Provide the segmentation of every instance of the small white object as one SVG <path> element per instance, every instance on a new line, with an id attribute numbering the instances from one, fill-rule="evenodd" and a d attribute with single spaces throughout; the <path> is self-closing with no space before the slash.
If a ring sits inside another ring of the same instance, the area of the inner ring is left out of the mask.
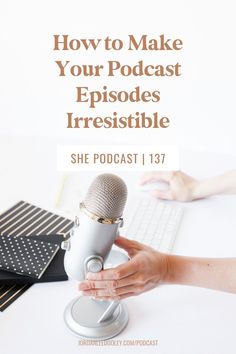
<path id="1" fill-rule="evenodd" d="M 138 184 L 137 187 L 138 190 L 144 192 L 148 192 L 158 190 L 167 190 L 169 188 L 169 184 L 168 183 L 159 181 L 160 182 L 145 183 L 147 184 L 142 185 Z"/>
<path id="2" fill-rule="evenodd" d="M 61 243 L 61 248 L 64 250 L 69 251 L 70 249 L 70 241 L 68 240 L 64 241 Z"/>
<path id="3" fill-rule="evenodd" d="M 87 271 L 89 272 L 96 273 L 102 270 L 103 265 L 101 261 L 102 260 L 100 260 L 96 258 L 92 258 L 92 259 L 88 261 L 87 266 Z"/>

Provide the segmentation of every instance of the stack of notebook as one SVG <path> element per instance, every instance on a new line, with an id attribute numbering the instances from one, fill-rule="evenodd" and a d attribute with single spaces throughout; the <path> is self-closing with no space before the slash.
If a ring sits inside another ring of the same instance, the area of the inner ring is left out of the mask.
<path id="1" fill-rule="evenodd" d="M 45 268 L 40 264 L 43 270 L 36 273 L 35 269 L 24 269 L 24 265 L 16 262 L 11 263 L 12 260 L 1 257 L 2 261 L 0 269 L 0 311 L 2 311 L 7 307 L 30 287 L 33 283 L 38 282 L 60 281 L 68 279 L 63 266 L 64 252 L 60 247 L 62 240 L 68 237 L 73 225 L 73 221 L 40 208 L 24 201 L 21 201 L 16 204 L 0 215 L 0 233 L 2 240 L 6 240 L 2 245 L 2 249 L 6 249 L 6 244 L 9 248 L 9 240 L 13 240 L 19 237 L 18 244 L 22 237 L 28 237 L 27 247 L 31 246 L 32 250 L 37 243 L 37 250 L 41 252 L 39 247 L 46 246 L 51 253 L 51 257 L 44 255 Z M 17 256 L 21 259 L 20 254 L 11 258 L 15 261 Z M 7 264 L 14 269 L 6 269 Z M 18 274 L 17 273 L 21 273 L 22 267 L 25 272 Z M 12 267 L 20 267 L 20 272 L 18 268 Z M 50 242 L 52 246 L 50 248 Z"/>

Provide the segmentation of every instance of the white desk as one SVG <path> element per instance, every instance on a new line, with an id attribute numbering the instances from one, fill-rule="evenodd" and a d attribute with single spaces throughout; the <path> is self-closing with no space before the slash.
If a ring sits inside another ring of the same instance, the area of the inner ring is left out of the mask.
<path id="1" fill-rule="evenodd" d="M 115 347 L 104 347 L 78 346 L 78 339 L 70 334 L 65 327 L 62 316 L 64 308 L 69 301 L 77 295 L 77 284 L 72 281 L 46 284 L 38 284 L 33 286 L 0 315 L 0 351 L 4 354 L 36 354 L 49 353 L 66 354 L 99 352 L 110 353 L 119 353 L 123 351 L 127 353 L 137 353 L 214 354 L 235 354 L 236 295 L 196 288 L 180 286 L 162 286 L 140 296 L 127 299 L 130 319 L 128 326 L 116 339 L 158 339 L 158 346 L 148 347 L 129 346 Z M 32 146 L 29 140 L 15 149 L 10 147 L 11 142 L 1 140 L 0 211 L 21 198 L 34 202 L 44 207 L 52 208 L 55 195 L 55 150 L 45 143 L 40 148 L 36 140 Z M 209 199 L 183 205 L 186 209 L 184 219 L 180 229 L 174 251 L 179 254 L 217 257 L 230 256 L 236 256 L 236 196 Z M 182 168 L 198 176 L 212 175 L 229 168 L 234 168 L 236 159 L 232 157 L 216 156 L 208 154 L 204 157 L 202 153 L 183 153 Z M 137 175 L 131 173 L 123 176 L 132 190 Z M 81 186 L 85 187 L 92 178 L 91 174 L 81 176 Z M 20 152 L 24 152 L 22 161 L 18 161 Z M 8 159 L 15 154 L 15 164 Z M 7 148 L 9 153 L 3 157 Z"/>

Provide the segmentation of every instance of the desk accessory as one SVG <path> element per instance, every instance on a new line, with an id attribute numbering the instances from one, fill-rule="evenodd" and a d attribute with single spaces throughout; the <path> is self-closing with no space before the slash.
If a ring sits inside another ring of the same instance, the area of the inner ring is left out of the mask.
<path id="1" fill-rule="evenodd" d="M 32 236 L 39 237 L 48 236 L 56 234 L 61 236 L 67 238 L 73 226 L 74 222 L 69 219 L 63 217 L 55 214 L 25 201 L 19 201 L 0 215 L 0 236 Z M 18 277 L 13 284 L 10 275 L 8 280 L 6 280 L 6 276 L 1 277 L 1 272 L 0 275 L 0 287 L 1 291 L 0 296 L 0 311 L 3 311 L 29 288 L 33 284 L 28 282 L 28 278 L 26 278 L 25 284 L 19 283 L 19 275 L 14 275 Z M 55 279 L 54 274 L 52 274 L 54 264 L 53 262 L 59 263 L 56 257 L 50 265 L 41 279 L 42 281 L 44 276 L 48 276 L 46 281 L 51 281 L 51 279 Z M 63 267 L 61 265 L 60 272 L 57 276 L 61 279 L 58 280 L 64 280 L 68 278 L 62 271 Z M 59 251 L 60 259 L 60 263 L 64 254 Z M 51 273 L 48 274 L 49 268 Z"/>

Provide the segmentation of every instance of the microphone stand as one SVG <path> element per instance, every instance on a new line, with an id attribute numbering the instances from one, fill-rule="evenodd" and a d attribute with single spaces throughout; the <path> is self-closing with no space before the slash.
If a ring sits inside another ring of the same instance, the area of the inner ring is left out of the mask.
<path id="1" fill-rule="evenodd" d="M 120 302 L 121 301 L 112 301 L 111 303 L 99 319 L 98 322 L 99 323 L 104 322 L 110 318 L 113 314 L 118 306 L 119 306 Z"/>
<path id="2" fill-rule="evenodd" d="M 107 340 L 119 334 L 127 325 L 129 317 L 126 305 L 120 301 L 114 301 L 98 300 L 93 297 L 89 297 L 80 295 L 68 304 L 64 312 L 64 320 L 69 330 L 78 337 L 96 341 L 99 340 Z M 123 252 L 112 249 L 104 264 L 108 263 L 110 269 L 110 264 L 114 267 L 129 260 L 129 258 Z M 99 271 L 99 267 L 95 270 L 101 259 L 99 256 L 91 256 L 86 261 L 93 268 L 95 272 Z"/>

